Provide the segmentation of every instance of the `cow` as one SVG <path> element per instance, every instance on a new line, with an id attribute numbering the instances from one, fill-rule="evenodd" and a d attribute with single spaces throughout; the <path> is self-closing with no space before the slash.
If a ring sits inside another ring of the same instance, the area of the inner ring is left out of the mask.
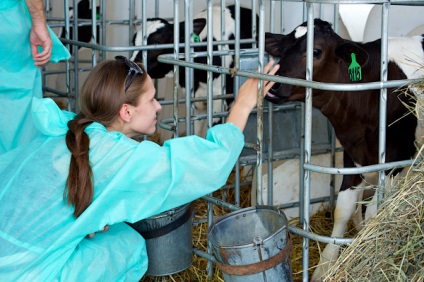
<path id="1" fill-rule="evenodd" d="M 174 25 L 166 20 L 161 18 L 147 18 L 146 31 L 147 45 L 174 44 Z M 233 40 L 235 37 L 235 6 L 231 5 L 223 8 L 224 20 L 224 33 L 221 35 L 221 6 L 212 6 L 213 24 L 213 40 Z M 153 79 L 158 79 L 163 78 L 169 73 L 173 71 L 173 65 L 158 62 L 158 56 L 164 54 L 172 54 L 174 49 L 157 49 L 147 51 L 147 71 Z M 247 39 L 252 38 L 252 12 L 249 8 L 240 7 L 240 39 Z M 207 28 L 206 23 L 207 11 L 203 11 L 193 17 L 193 34 L 195 34 L 195 40 L 205 41 L 207 37 Z M 194 96 L 198 98 L 206 97 L 207 85 L 207 72 L 195 69 L 193 77 L 193 86 Z M 222 95 L 221 79 L 219 73 L 213 73 L 213 96 Z M 194 105 L 194 114 L 206 114 L 206 102 L 196 102 Z M 142 33 L 143 32 L 139 31 L 135 34 L 133 42 L 135 46 L 143 46 Z M 226 94 L 233 93 L 233 79 L 226 75 Z M 185 88 L 185 70 L 181 68 L 179 74 L 179 83 L 181 87 Z M 213 111 L 217 112 L 221 111 L 222 100 L 214 100 L 213 105 Z M 226 56 L 224 68 L 233 67 L 234 65 L 232 56 Z M 180 22 L 180 43 L 184 42 L 185 36 L 184 22 Z M 195 128 L 195 135 L 204 135 L 206 126 L 202 125 Z M 226 49 L 234 50 L 234 44 L 230 44 L 226 46 L 214 46 L 214 51 Z M 213 56 L 212 65 L 221 66 L 222 59 L 221 56 Z M 142 52 L 136 51 L 132 55 L 131 60 L 142 60 Z M 196 57 L 193 62 L 207 64 L 207 57 Z M 205 46 L 194 48 L 194 52 L 207 52 L 207 47 Z M 223 110 L 227 110 L 232 99 L 226 99 Z M 241 49 L 252 48 L 252 44 L 240 44 Z M 179 52 L 184 54 L 184 50 L 182 47 Z M 257 24 L 260 20 L 256 17 Z M 216 118 L 213 122 L 217 122 Z"/>
<path id="2" fill-rule="evenodd" d="M 73 38 L 73 28 L 71 25 L 69 28 L 69 39 L 83 42 L 88 43 L 92 40 L 92 24 L 86 25 L 78 26 L 78 39 Z M 90 7 L 90 0 L 80 0 L 77 5 L 77 19 L 87 19 L 92 20 L 92 11 Z M 64 27 L 61 30 L 59 37 L 66 38 L 66 31 Z M 72 24 L 73 14 L 73 7 L 69 8 L 70 12 L 70 24 Z M 98 18 L 100 14 L 100 8 L 98 5 L 96 8 L 96 14 Z M 99 35 L 99 25 L 96 29 L 97 39 Z M 70 53 L 73 54 L 73 48 L 70 48 Z M 79 45 L 77 49 L 81 48 Z"/>
<path id="3" fill-rule="evenodd" d="M 313 89 L 312 98 L 312 105 L 319 110 L 328 118 L 343 149 L 343 167 L 348 168 L 377 164 L 379 160 L 379 110 L 380 90 L 346 91 L 338 91 Z M 335 33 L 330 23 L 319 19 L 314 19 L 313 67 L 313 81 L 329 83 L 363 83 L 380 81 L 381 39 L 366 43 L 359 43 L 344 39 Z M 414 107 L 414 100 L 407 93 L 412 89 L 400 88 L 388 88 L 387 92 L 386 161 L 390 162 L 411 159 L 417 150 L 414 144 L 418 118 L 404 105 Z M 265 50 L 271 56 L 279 58 L 280 68 L 277 75 L 287 77 L 305 79 L 306 69 L 307 21 L 286 35 L 265 33 Z M 410 78 L 421 78 L 424 74 L 424 41 L 422 36 L 388 38 L 388 80 L 400 80 Z M 362 175 L 344 175 L 338 195 L 331 237 L 343 237 L 349 219 L 354 215 L 354 223 L 358 224 L 362 219 L 361 210 L 355 208 L 362 191 L 358 187 L 364 185 Z M 276 83 L 266 97 L 269 102 L 279 104 L 291 101 L 305 101 L 305 87 L 280 83 Z M 338 258 L 339 245 L 328 244 L 322 253 L 320 261 L 312 276 L 312 281 L 319 281 L 324 275 L 331 262 Z M 356 76 L 349 76 L 349 68 L 354 56 L 357 63 Z M 395 175 L 400 169 L 392 171 Z"/>

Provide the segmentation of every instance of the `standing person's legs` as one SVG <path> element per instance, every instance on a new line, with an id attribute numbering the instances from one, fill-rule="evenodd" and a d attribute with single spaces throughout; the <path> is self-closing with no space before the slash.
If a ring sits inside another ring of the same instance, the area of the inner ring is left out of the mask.
<path id="1" fill-rule="evenodd" d="M 42 89 L 41 68 L 34 66 L 29 39 L 31 24 L 27 16 L 23 1 L 1 1 L 0 10 L 0 116 L 0 155 L 19 146 L 27 143 L 33 139 L 36 134 L 36 131 L 31 118 L 31 105 L 32 97 L 42 98 Z"/>

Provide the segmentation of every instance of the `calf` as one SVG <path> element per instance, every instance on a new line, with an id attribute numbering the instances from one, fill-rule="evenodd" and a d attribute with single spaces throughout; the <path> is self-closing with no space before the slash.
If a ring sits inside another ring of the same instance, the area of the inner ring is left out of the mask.
<path id="1" fill-rule="evenodd" d="M 379 116 L 380 90 L 348 91 L 338 91 L 313 89 L 313 106 L 321 111 L 329 120 L 334 128 L 336 135 L 344 149 L 344 167 L 366 166 L 378 163 Z M 363 44 L 343 39 L 334 32 L 330 24 L 319 19 L 314 20 L 313 75 L 313 80 L 328 83 L 362 83 L 380 81 L 381 39 Z M 416 151 L 414 144 L 417 119 L 404 105 L 414 106 L 414 100 L 401 89 L 387 89 L 386 162 L 390 162 L 410 159 Z M 306 40 L 307 25 L 306 21 L 289 34 L 285 35 L 266 33 L 265 50 L 272 56 L 280 58 L 279 76 L 305 79 L 306 67 Z M 389 38 L 388 49 L 388 80 L 396 80 L 423 77 L 424 56 L 423 47 L 423 36 L 405 38 Z M 362 185 L 362 175 L 344 175 L 337 201 L 332 237 L 343 237 L 349 219 L 355 212 L 357 224 L 362 215 L 355 208 L 361 194 L 360 190 L 352 187 Z M 276 84 L 265 99 L 273 103 L 279 104 L 289 101 L 305 101 L 305 88 L 286 84 Z M 321 279 L 330 263 L 338 257 L 339 246 L 328 244 L 322 253 L 320 262 L 312 277 L 313 281 Z M 362 71 L 362 79 L 358 81 L 359 77 L 350 78 L 348 70 L 351 62 L 354 53 Z"/>
<path id="2" fill-rule="evenodd" d="M 73 39 L 73 28 L 74 27 L 70 26 L 69 31 L 69 39 L 89 43 L 92 39 L 92 25 L 84 25 L 78 27 L 78 39 Z M 92 19 L 92 11 L 90 8 L 90 0 L 82 0 L 78 2 L 77 13 L 77 19 Z M 60 37 L 65 38 L 66 36 L 66 31 L 63 27 L 60 34 Z M 72 25 L 73 14 L 73 10 L 74 9 L 70 8 L 70 22 Z M 96 10 L 98 16 L 99 14 L 100 8 L 97 5 Z M 99 28 L 97 25 L 97 38 L 99 35 Z M 70 53 L 72 54 L 74 48 L 70 48 Z"/>
<path id="3" fill-rule="evenodd" d="M 147 45 L 174 44 L 174 25 L 161 18 L 149 18 L 147 21 L 146 29 Z M 235 6 L 232 5 L 224 8 L 224 34 L 221 34 L 221 10 L 219 6 L 213 6 L 213 40 L 231 40 L 235 38 Z M 156 79 L 163 78 L 167 74 L 173 70 L 173 65 L 158 62 L 158 56 L 164 54 L 172 54 L 174 49 L 157 49 L 147 51 L 147 71 L 151 77 Z M 252 10 L 245 8 L 240 8 L 240 38 L 245 39 L 252 38 Z M 193 77 L 193 84 L 194 96 L 199 98 L 206 97 L 207 85 L 207 72 L 195 69 Z M 207 12 L 203 11 L 195 16 L 193 22 L 193 34 L 197 35 L 200 41 L 206 40 L 207 36 L 207 29 L 206 22 Z M 221 79 L 219 73 L 213 73 L 213 96 L 222 95 Z M 194 102 L 195 114 L 205 113 L 206 109 L 206 102 Z M 233 93 L 233 79 L 227 76 L 226 83 L 226 93 Z M 185 87 L 185 72 L 183 68 L 179 71 L 179 83 L 181 87 Z M 143 45 L 141 32 L 137 32 L 134 38 L 134 45 L 139 46 Z M 226 56 L 224 68 L 233 67 L 233 56 Z M 180 22 L 180 42 L 184 42 L 185 36 L 184 22 Z M 222 58 L 219 56 L 213 56 L 212 65 L 221 66 Z M 214 112 L 221 110 L 221 100 L 214 100 L 213 107 Z M 234 49 L 234 44 L 227 46 L 214 46 L 214 51 L 224 49 Z M 199 57 L 194 59 L 195 63 L 207 64 L 207 57 Z M 132 55 L 131 60 L 137 59 L 142 60 L 142 52 L 136 51 Z M 193 52 L 207 52 L 207 46 L 202 47 L 195 47 Z M 251 48 L 251 44 L 240 44 L 241 49 Z M 184 54 L 184 50 L 182 47 L 179 52 Z M 228 100 L 226 106 L 232 101 Z"/>

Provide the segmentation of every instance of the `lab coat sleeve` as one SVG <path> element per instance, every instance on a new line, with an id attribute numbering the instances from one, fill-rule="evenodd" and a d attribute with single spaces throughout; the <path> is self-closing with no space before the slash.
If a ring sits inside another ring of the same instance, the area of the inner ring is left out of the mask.
<path id="1" fill-rule="evenodd" d="M 236 162 L 244 145 L 244 137 L 240 129 L 231 123 L 218 125 L 209 130 L 206 139 L 196 136 L 181 137 L 167 141 L 162 147 L 150 141 L 143 141 L 133 150 L 128 149 L 126 153 L 114 154 L 115 146 L 108 148 L 101 146 L 104 154 L 90 152 L 90 156 L 100 155 L 109 161 L 93 161 L 93 175 L 102 176 L 95 178 L 97 188 L 105 186 L 102 192 L 97 194 L 87 211 L 93 210 L 94 214 L 106 215 L 104 224 L 111 224 L 122 221 L 135 222 L 190 202 L 209 193 L 217 190 L 224 185 Z M 125 146 L 119 146 L 119 150 L 123 150 Z"/>

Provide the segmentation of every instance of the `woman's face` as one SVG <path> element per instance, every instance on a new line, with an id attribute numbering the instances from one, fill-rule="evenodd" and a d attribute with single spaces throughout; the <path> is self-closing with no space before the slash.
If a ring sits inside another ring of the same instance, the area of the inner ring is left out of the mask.
<path id="1" fill-rule="evenodd" d="M 132 106 L 132 115 L 130 123 L 130 130 L 133 132 L 127 132 L 126 135 L 130 137 L 140 134 L 152 134 L 156 131 L 157 117 L 157 113 L 163 108 L 155 98 L 156 89 L 155 88 L 152 79 L 148 75 L 146 82 L 146 91 L 139 97 L 138 106 Z"/>

